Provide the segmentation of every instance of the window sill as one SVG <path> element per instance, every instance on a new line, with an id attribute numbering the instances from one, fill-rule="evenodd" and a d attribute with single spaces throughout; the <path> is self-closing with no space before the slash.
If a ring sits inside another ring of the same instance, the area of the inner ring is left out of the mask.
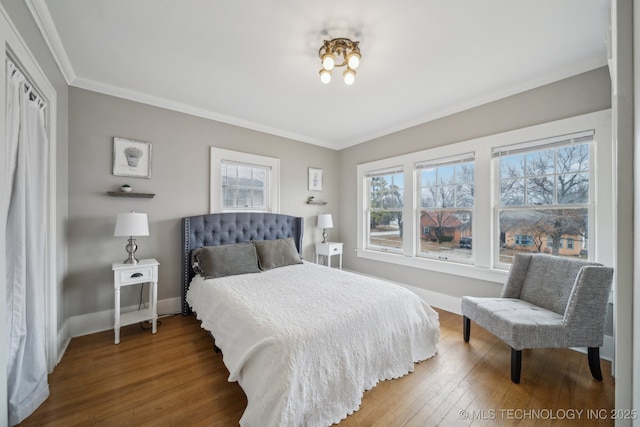
<path id="1" fill-rule="evenodd" d="M 501 284 L 503 284 L 508 276 L 508 271 L 502 270 L 483 268 L 465 264 L 421 258 L 408 257 L 401 254 L 388 253 L 359 249 L 356 250 L 357 257 L 377 261 L 427 270 L 459 276 Z"/>

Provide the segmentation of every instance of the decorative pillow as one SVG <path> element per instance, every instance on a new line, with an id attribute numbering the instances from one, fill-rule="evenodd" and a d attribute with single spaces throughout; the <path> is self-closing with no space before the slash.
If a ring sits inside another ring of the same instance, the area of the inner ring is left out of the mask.
<path id="1" fill-rule="evenodd" d="M 253 242 L 256 248 L 258 256 L 259 268 L 264 271 L 284 266 L 303 263 L 292 238 L 285 238 L 287 239 L 282 239 L 258 241 Z"/>
<path id="2" fill-rule="evenodd" d="M 191 266 L 193 270 L 196 274 L 200 274 L 202 273 L 199 267 L 199 257 L 200 253 L 205 249 L 202 247 L 195 249 L 191 252 Z"/>
<path id="3" fill-rule="evenodd" d="M 197 256 L 198 267 L 202 276 L 207 279 L 249 273 L 253 273 L 260 272 L 256 253 L 256 249 L 254 245 L 250 243 L 239 243 L 224 245 L 203 247 Z"/>

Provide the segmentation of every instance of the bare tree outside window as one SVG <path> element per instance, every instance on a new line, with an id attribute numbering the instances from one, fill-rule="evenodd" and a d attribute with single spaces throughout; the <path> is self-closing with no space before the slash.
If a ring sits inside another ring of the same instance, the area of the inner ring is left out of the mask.
<path id="1" fill-rule="evenodd" d="M 500 262 L 510 263 L 514 254 L 520 252 L 543 252 L 561 256 L 588 257 L 588 232 L 590 177 L 590 144 L 574 144 L 566 146 L 556 147 L 504 156 L 499 158 L 500 182 L 500 203 L 499 216 L 500 238 Z M 515 236 L 529 235 L 534 245 L 522 245 Z M 570 247 L 562 248 L 561 241 L 570 239 L 575 243 Z"/>
<path id="2" fill-rule="evenodd" d="M 472 259 L 472 222 L 474 202 L 474 162 L 469 160 L 431 166 L 427 165 L 420 168 L 419 179 L 420 196 L 418 237 L 419 245 L 419 253 L 424 256 L 430 256 L 449 259 Z"/>

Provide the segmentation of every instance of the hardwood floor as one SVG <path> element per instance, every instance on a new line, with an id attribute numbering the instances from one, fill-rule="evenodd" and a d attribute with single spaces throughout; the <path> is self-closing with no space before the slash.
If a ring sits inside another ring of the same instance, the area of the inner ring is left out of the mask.
<path id="1" fill-rule="evenodd" d="M 585 354 L 566 349 L 523 350 L 521 383 L 517 385 L 510 382 L 510 347 L 472 322 L 470 344 L 464 343 L 462 336 L 462 318 L 440 309 L 441 334 L 437 355 L 416 365 L 414 372 L 400 379 L 382 382 L 364 394 L 361 409 L 340 422 L 339 426 L 475 426 L 486 425 L 561 426 L 614 425 L 610 412 L 614 409 L 614 383 L 609 362 L 602 361 L 603 382 L 592 380 Z M 113 330 L 73 339 L 61 362 L 49 378 L 51 396 L 22 426 L 71 426 L 80 425 L 103 426 L 237 426 L 246 405 L 246 398 L 238 383 L 227 383 L 228 373 L 219 353 L 214 353 L 211 340 L 195 318 L 178 315 L 162 318 L 156 336 L 134 324 L 121 329 L 121 344 L 113 345 Z"/>

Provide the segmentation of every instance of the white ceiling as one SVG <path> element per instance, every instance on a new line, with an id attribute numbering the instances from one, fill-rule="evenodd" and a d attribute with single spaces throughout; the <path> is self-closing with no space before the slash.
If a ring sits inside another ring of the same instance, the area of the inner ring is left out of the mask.
<path id="1" fill-rule="evenodd" d="M 313 2 L 298 0 L 82 0 L 28 0 L 28 4 L 70 85 L 135 100 L 334 149 L 344 148 L 443 116 L 605 65 L 609 0 L 326 0 Z M 334 37 L 357 35 L 363 57 L 353 86 L 346 86 L 335 72 L 333 81 L 326 86 L 319 81 L 320 60 L 317 55 L 326 30 Z"/>

